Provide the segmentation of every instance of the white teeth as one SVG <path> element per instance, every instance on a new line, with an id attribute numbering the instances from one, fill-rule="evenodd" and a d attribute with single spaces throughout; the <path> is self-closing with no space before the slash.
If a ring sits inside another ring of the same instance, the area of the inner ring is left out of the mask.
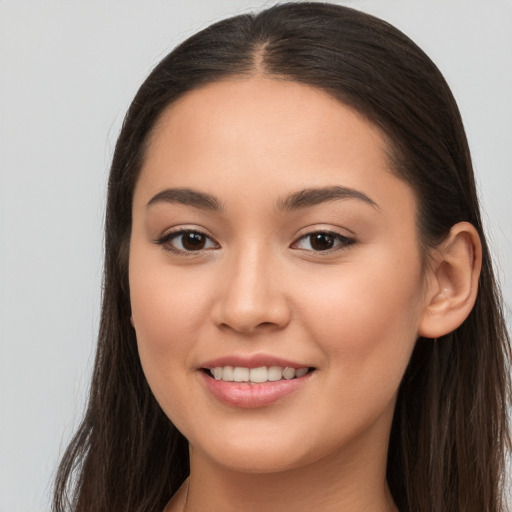
<path id="1" fill-rule="evenodd" d="M 221 371 L 219 373 L 220 375 L 218 380 L 223 380 L 229 382 L 235 381 L 234 380 L 234 368 L 230 366 L 227 366 L 223 368 L 220 368 Z"/>
<path id="2" fill-rule="evenodd" d="M 283 377 L 288 380 L 293 379 L 295 376 L 295 370 L 296 369 L 287 367 L 283 371 Z"/>
<path id="3" fill-rule="evenodd" d="M 297 369 L 288 367 L 284 368 L 276 366 L 252 368 L 227 366 L 225 367 L 218 367 L 210 368 L 211 375 L 217 380 L 222 380 L 228 382 L 247 382 L 254 383 L 275 382 L 283 379 L 287 380 L 302 377 L 308 373 L 309 368 L 306 367 Z"/>
<path id="4" fill-rule="evenodd" d="M 304 376 L 308 372 L 308 368 L 300 368 L 295 370 L 295 377 L 299 378 L 300 377 Z"/>
<path id="5" fill-rule="evenodd" d="M 269 381 L 277 381 L 282 379 L 283 371 L 284 370 L 280 367 L 276 366 L 273 366 L 267 369 L 268 377 L 267 377 Z"/>
<path id="6" fill-rule="evenodd" d="M 260 368 L 256 368 L 250 369 L 249 376 L 249 381 L 255 383 L 262 383 L 267 381 L 268 379 L 267 374 L 268 376 L 268 372 L 266 367 L 258 367 Z"/>
<path id="7" fill-rule="evenodd" d="M 233 380 L 236 382 L 245 382 L 249 381 L 249 370 L 248 368 L 240 367 L 235 367 L 233 371 Z"/>

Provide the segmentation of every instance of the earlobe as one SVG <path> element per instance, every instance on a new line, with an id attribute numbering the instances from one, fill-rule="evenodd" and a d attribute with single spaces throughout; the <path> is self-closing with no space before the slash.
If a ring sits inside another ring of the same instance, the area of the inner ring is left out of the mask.
<path id="1" fill-rule="evenodd" d="M 448 236 L 439 246 L 432 258 L 433 262 L 429 271 L 424 310 L 417 335 L 428 338 L 437 338 L 451 332 L 461 325 L 471 311 L 475 302 L 478 290 L 478 281 L 481 267 L 482 253 L 480 238 L 477 231 L 473 225 L 467 222 L 459 222 L 452 227 Z"/>

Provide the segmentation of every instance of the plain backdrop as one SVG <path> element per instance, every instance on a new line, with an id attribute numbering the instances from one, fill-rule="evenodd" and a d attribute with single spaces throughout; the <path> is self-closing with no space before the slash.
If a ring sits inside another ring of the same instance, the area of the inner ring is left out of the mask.
<path id="1" fill-rule="evenodd" d="M 83 412 L 93 357 L 99 313 L 102 259 L 102 232 L 106 179 L 115 141 L 125 112 L 138 87 L 153 66 L 178 42 L 217 19 L 274 3 L 255 0 L 111 0 L 107 2 L 96 0 L 0 0 L 0 338 L 0 512 L 36 512 L 49 510 L 51 482 L 59 457 Z M 459 103 L 470 140 L 487 227 L 507 303 L 512 304 L 512 76 L 512 2 L 508 0 L 358 0 L 343 2 L 391 21 L 424 48 L 446 76 Z"/>

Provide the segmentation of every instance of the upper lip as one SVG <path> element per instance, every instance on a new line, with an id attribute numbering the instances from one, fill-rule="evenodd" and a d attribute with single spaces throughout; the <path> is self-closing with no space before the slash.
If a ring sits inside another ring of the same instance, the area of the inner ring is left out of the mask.
<path id="1" fill-rule="evenodd" d="M 201 364 L 201 368 L 205 368 L 226 367 L 226 366 L 252 368 L 279 366 L 277 367 L 302 368 L 307 368 L 312 365 L 297 362 L 274 356 L 266 354 L 256 354 L 251 356 L 235 355 L 229 355 L 209 360 Z"/>

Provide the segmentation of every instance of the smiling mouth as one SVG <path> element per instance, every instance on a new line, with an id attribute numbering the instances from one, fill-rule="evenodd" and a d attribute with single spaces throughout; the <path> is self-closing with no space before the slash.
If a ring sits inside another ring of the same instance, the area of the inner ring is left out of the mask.
<path id="1" fill-rule="evenodd" d="M 275 366 L 254 368 L 226 366 L 222 367 L 218 366 L 216 367 L 203 369 L 208 376 L 216 380 L 227 382 L 258 384 L 269 382 L 275 382 L 283 380 L 291 380 L 301 378 L 315 370 L 311 367 L 296 368 Z"/>

